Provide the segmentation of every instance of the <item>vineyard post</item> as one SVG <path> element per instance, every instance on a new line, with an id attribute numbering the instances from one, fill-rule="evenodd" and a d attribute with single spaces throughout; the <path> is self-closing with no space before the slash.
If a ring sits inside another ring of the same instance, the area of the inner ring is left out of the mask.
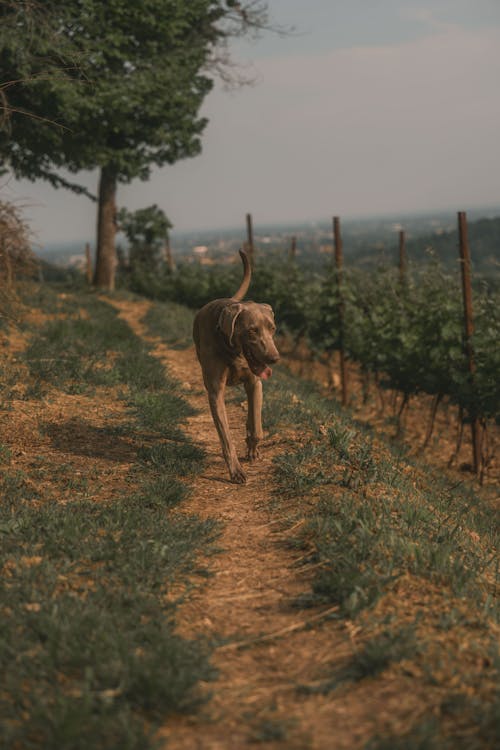
<path id="1" fill-rule="evenodd" d="M 404 230 L 399 230 L 399 276 L 401 285 L 403 285 L 405 280 L 407 260 L 406 257 L 406 238 Z"/>
<path id="2" fill-rule="evenodd" d="M 247 237 L 247 241 L 246 246 L 247 252 L 249 256 L 251 266 L 254 267 L 254 248 L 253 231 L 252 216 L 250 213 L 246 213 Z"/>
<path id="3" fill-rule="evenodd" d="M 347 405 L 347 377 L 344 344 L 344 301 L 342 284 L 343 264 L 343 251 L 339 217 L 333 217 L 334 251 L 335 258 L 336 278 L 338 297 L 339 331 L 340 376 L 341 378 L 342 400 L 342 405 Z"/>
<path id="4" fill-rule="evenodd" d="M 85 251 L 86 273 L 86 279 L 88 284 L 92 286 L 92 276 L 93 278 L 92 268 L 90 248 L 90 244 L 87 242 L 85 245 Z"/>
<path id="5" fill-rule="evenodd" d="M 466 212 L 458 212 L 459 247 L 464 309 L 464 346 L 470 378 L 471 387 L 474 388 L 475 363 L 472 342 L 472 338 L 474 330 L 473 318 L 472 301 L 471 268 L 470 251 L 468 241 Z M 480 469 L 481 453 L 480 427 L 474 403 L 470 413 L 473 454 L 473 465 L 474 471 L 477 475 Z"/>

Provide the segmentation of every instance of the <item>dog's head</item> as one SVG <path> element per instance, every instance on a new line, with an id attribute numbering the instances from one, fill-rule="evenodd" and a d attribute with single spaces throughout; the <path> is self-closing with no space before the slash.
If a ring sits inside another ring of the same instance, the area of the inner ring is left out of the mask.
<path id="1" fill-rule="evenodd" d="M 247 302 L 230 302 L 223 309 L 220 315 L 218 325 L 230 346 L 242 352 L 246 359 L 250 369 L 256 376 L 266 379 L 272 375 L 272 371 L 269 365 L 276 363 L 280 357 L 273 338 L 276 329 L 273 312 L 271 306 L 263 303 Z"/>

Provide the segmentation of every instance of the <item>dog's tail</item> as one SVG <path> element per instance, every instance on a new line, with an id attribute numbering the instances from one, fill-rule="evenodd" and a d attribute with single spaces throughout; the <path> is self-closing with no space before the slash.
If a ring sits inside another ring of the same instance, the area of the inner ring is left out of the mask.
<path id="1" fill-rule="evenodd" d="M 243 279 L 239 288 L 236 292 L 231 298 L 236 301 L 241 301 L 245 296 L 248 290 L 250 284 L 251 278 L 251 268 L 247 253 L 240 249 L 239 253 L 243 263 L 244 270 L 244 274 Z"/>

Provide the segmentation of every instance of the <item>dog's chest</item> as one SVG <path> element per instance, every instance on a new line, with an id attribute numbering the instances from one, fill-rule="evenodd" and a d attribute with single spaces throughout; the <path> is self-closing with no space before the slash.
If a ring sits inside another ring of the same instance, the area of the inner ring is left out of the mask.
<path id="1" fill-rule="evenodd" d="M 249 378 L 252 374 L 245 357 L 241 354 L 236 357 L 229 365 L 229 372 L 227 380 L 227 385 L 232 386 L 236 385 Z"/>

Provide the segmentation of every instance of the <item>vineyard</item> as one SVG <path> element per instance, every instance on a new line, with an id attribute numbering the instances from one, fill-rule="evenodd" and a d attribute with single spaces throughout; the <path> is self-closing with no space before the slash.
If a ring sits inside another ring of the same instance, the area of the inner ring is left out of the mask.
<path id="1" fill-rule="evenodd" d="M 459 432 L 475 417 L 480 429 L 481 452 L 479 472 L 483 476 L 493 459 L 490 432 L 500 421 L 500 293 L 484 280 L 473 289 L 474 331 L 469 343 L 474 353 L 474 373 L 472 377 L 466 353 L 462 297 L 458 269 L 455 275 L 445 271 L 435 259 L 426 265 L 410 267 L 403 279 L 398 269 L 383 265 L 372 270 L 344 269 L 340 286 L 337 270 L 331 260 L 326 262 L 322 273 L 309 271 L 295 262 L 271 256 L 258 256 L 251 291 L 253 299 L 267 301 L 273 306 L 281 332 L 306 343 L 312 359 L 342 350 L 348 360 L 357 364 L 366 388 L 370 382 L 381 391 L 393 389 L 400 393 L 399 420 L 403 416 L 413 396 L 427 394 L 433 397 L 429 428 L 430 435 L 437 408 L 442 402 L 456 407 Z M 157 299 L 174 301 L 196 309 L 211 299 L 224 296 L 237 285 L 238 271 L 226 265 L 204 267 L 197 265 L 183 264 L 174 275 L 150 275 L 142 271 L 132 276 L 131 285 L 134 290 Z"/>

